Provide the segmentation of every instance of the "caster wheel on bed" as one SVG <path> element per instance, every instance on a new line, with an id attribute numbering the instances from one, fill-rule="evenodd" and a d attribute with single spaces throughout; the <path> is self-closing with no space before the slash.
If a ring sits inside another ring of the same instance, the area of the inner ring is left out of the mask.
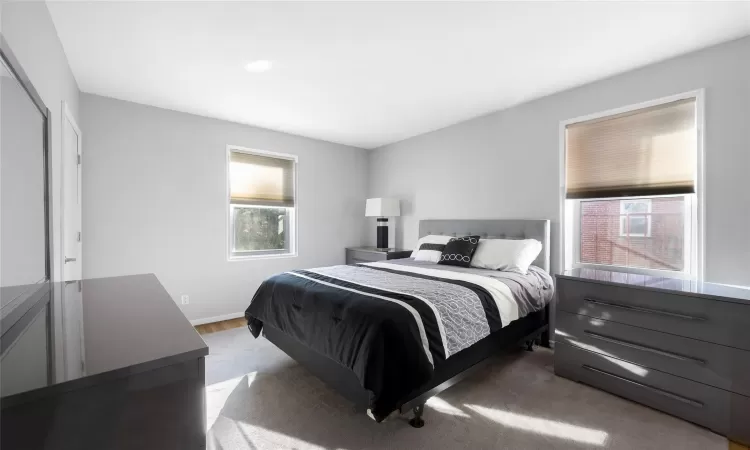
<path id="1" fill-rule="evenodd" d="M 424 410 L 424 404 L 419 406 L 418 406 L 413 409 L 414 414 L 414 418 L 409 421 L 410 426 L 415 428 L 419 428 L 423 427 L 425 423 L 422 417 Z"/>
<path id="2" fill-rule="evenodd" d="M 526 351 L 533 352 L 534 350 L 534 340 L 530 340 L 526 342 Z"/>

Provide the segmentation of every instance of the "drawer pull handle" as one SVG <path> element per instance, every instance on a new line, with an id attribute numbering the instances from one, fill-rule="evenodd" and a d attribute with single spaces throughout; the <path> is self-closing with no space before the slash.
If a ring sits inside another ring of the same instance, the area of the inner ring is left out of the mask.
<path id="1" fill-rule="evenodd" d="M 645 389 L 668 398 L 676 400 L 689 405 L 702 408 L 705 405 L 701 402 L 688 398 L 657 388 L 638 382 L 631 380 L 627 378 L 586 365 L 582 365 L 583 369 L 611 377 Z"/>
<path id="2" fill-rule="evenodd" d="M 706 317 L 701 317 L 688 315 L 666 311 L 661 310 L 621 304 L 607 302 L 590 298 L 584 298 L 584 301 L 593 304 L 622 309 L 639 312 L 654 314 L 672 317 L 689 320 L 701 321 L 705 321 Z"/>
<path id="3" fill-rule="evenodd" d="M 678 354 L 656 348 L 619 339 L 603 335 L 586 330 L 584 330 L 584 333 L 592 338 L 640 350 L 682 361 L 690 361 L 702 365 L 706 365 L 706 361 L 702 359 Z"/>

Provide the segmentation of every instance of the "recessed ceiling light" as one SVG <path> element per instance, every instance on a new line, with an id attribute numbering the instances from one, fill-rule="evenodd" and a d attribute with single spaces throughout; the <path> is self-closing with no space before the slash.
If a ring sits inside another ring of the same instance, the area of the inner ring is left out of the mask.
<path id="1" fill-rule="evenodd" d="M 245 69 L 249 72 L 254 73 L 259 73 L 264 72 L 270 70 L 272 66 L 272 62 L 268 60 L 256 60 L 249 63 L 245 65 Z"/>

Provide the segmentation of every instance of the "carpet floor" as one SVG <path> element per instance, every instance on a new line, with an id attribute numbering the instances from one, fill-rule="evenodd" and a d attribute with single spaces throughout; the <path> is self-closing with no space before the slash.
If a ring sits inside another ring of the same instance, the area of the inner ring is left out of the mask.
<path id="1" fill-rule="evenodd" d="M 488 449 L 685 449 L 726 450 L 727 439 L 705 429 L 598 390 L 554 375 L 552 352 L 545 349 L 529 352 L 521 351 L 497 358 L 486 368 L 428 401 L 424 416 L 426 424 L 424 428 L 414 430 L 407 422 L 411 415 L 395 416 L 378 425 L 362 413 L 356 413 L 348 402 L 262 337 L 256 341 L 245 327 L 203 335 L 211 351 L 206 361 L 208 440 L 208 450 L 285 449 Z"/>

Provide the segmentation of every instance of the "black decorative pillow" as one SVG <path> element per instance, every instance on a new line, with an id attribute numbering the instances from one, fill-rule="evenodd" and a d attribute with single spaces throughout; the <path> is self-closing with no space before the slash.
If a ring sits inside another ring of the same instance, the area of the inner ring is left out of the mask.
<path id="1" fill-rule="evenodd" d="M 463 236 L 465 237 L 452 238 L 444 247 L 439 264 L 451 265 L 463 267 L 469 267 L 473 255 L 477 248 L 479 242 L 480 236 Z"/>

